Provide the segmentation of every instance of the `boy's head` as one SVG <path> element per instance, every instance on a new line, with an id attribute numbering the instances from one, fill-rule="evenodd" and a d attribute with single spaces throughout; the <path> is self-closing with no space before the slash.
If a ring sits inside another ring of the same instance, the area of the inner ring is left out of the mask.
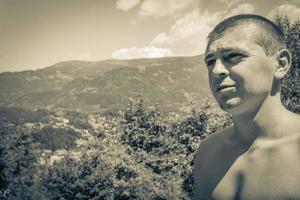
<path id="1" fill-rule="evenodd" d="M 224 20 L 217 25 L 209 35 L 208 39 L 208 43 L 205 56 L 205 60 L 208 70 L 209 81 L 212 92 L 219 104 L 221 108 L 233 114 L 239 115 L 243 113 L 256 112 L 267 96 L 276 94 L 280 89 L 280 81 L 288 71 L 291 61 L 291 57 L 289 52 L 286 48 L 284 36 L 280 29 L 274 23 L 263 17 L 255 15 L 237 15 Z"/>

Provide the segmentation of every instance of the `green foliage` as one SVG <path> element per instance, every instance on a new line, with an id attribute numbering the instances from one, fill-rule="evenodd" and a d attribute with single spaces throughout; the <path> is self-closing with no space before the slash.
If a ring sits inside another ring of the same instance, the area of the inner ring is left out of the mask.
<path id="1" fill-rule="evenodd" d="M 62 159 L 55 162 L 49 166 L 46 164 L 41 177 L 41 183 L 45 193 L 56 199 L 88 199 L 159 199 L 176 199 L 180 194 L 180 189 L 179 185 L 180 179 L 166 174 L 164 175 L 155 173 L 152 167 L 148 167 L 145 163 L 155 163 L 160 164 L 164 159 L 149 154 L 145 151 L 140 152 L 136 151 L 128 145 L 123 145 L 120 141 L 120 136 L 124 133 L 117 129 L 113 129 L 121 122 L 100 118 L 96 115 L 92 115 L 91 120 L 95 130 L 84 134 L 78 142 L 78 149 L 66 152 Z M 47 164 L 51 161 L 51 154 L 49 159 L 46 155 Z M 96 133 L 101 131 L 101 134 Z"/>
<path id="2" fill-rule="evenodd" d="M 69 122 L 69 124 L 74 126 L 75 128 L 84 129 L 89 129 L 91 128 L 90 125 L 87 120 L 87 114 L 74 111 L 67 111 L 63 113 L 63 117 L 67 118 Z"/>
<path id="3" fill-rule="evenodd" d="M 27 132 L 21 129 L 22 130 L 15 129 L 14 131 L 3 134 L 0 135 L 0 149 L 1 153 L 0 162 L 1 167 L 0 176 L 1 181 L 0 190 L 0 199 L 30 199 L 32 195 L 32 191 L 34 187 L 34 176 L 36 173 L 36 163 L 39 156 L 38 145 L 35 141 L 34 143 L 32 136 Z"/>
<path id="4" fill-rule="evenodd" d="M 292 64 L 290 70 L 282 82 L 282 98 L 283 102 L 288 109 L 296 113 L 300 114 L 300 21 L 298 20 L 293 23 L 291 23 L 287 16 L 277 15 L 275 18 L 275 22 L 283 31 L 285 35 L 287 45 L 292 55 Z"/>
<path id="5" fill-rule="evenodd" d="M 48 149 L 54 151 L 58 149 L 62 149 L 63 148 L 68 149 L 76 146 L 74 141 L 78 138 L 79 134 L 78 132 L 71 128 L 65 127 L 58 127 L 48 126 L 50 125 L 42 127 L 35 132 L 35 130 L 32 134 L 33 137 L 35 141 L 40 143 L 41 144 L 43 148 Z"/>
<path id="6" fill-rule="evenodd" d="M 41 109 L 36 110 L 38 111 L 29 111 L 22 108 L 10 107 L 0 107 L 0 125 L 5 123 L 6 124 L 12 124 L 16 125 L 26 123 L 45 122 L 43 123 L 49 122 L 49 117 L 52 113 L 52 116 L 54 113 L 47 110 Z"/>
<path id="7" fill-rule="evenodd" d="M 177 182 L 177 187 L 181 189 L 181 194 L 176 198 L 189 198 L 193 189 L 193 182 L 191 173 L 194 154 L 199 144 L 200 140 L 216 131 L 224 128 L 232 124 L 230 116 L 220 111 L 212 101 L 208 100 L 199 108 L 191 104 L 191 111 L 189 115 L 183 116 L 171 114 L 166 118 L 162 119 L 160 110 L 158 105 L 149 108 L 145 108 L 142 98 L 139 96 L 134 99 L 130 99 L 127 110 L 124 115 L 124 120 L 122 121 L 124 133 L 121 138 L 121 142 L 128 145 L 134 149 L 134 153 L 138 155 L 144 153 L 147 155 L 148 159 L 138 161 L 142 163 L 154 173 L 158 174 L 163 177 L 167 177 L 172 176 L 177 178 L 181 182 Z"/>
<path id="8" fill-rule="evenodd" d="M 129 103 L 128 108 L 124 115 L 123 126 L 124 124 L 124 133 L 121 138 L 122 142 L 129 144 L 132 148 L 137 149 L 137 148 L 145 150 L 147 152 L 152 151 L 155 149 L 160 148 L 165 144 L 162 137 L 164 132 L 166 128 L 161 119 L 160 116 L 161 115 L 159 106 L 156 104 L 153 108 L 149 109 L 145 109 L 143 104 L 143 100 L 141 96 L 137 96 L 135 100 L 129 98 Z"/>
<path id="9" fill-rule="evenodd" d="M 80 163 L 76 160 L 69 157 L 64 158 L 63 160 L 55 164 L 55 166 L 53 167 L 46 168 L 42 178 L 41 183 L 46 193 L 51 196 L 51 199 L 104 199 L 112 196 L 111 191 L 113 187 L 113 183 L 110 176 L 112 171 L 110 169 L 111 166 L 107 166 L 99 157 L 95 157 L 90 155 L 84 155 L 88 158 L 82 159 Z"/>
<path id="10" fill-rule="evenodd" d="M 191 104 L 190 114 L 185 115 L 171 114 L 164 116 L 157 104 L 150 107 L 145 106 L 141 95 L 129 100 L 129 105 L 123 116 L 117 115 L 108 115 L 104 117 L 98 113 L 86 114 L 73 112 L 59 113 L 48 116 L 48 122 L 42 123 L 37 121 L 29 123 L 19 122 L 17 126 L 9 123 L 3 123 L 1 128 L 5 134 L 1 134 L 1 186 L 0 193 L 3 198 L 14 199 L 21 197 L 27 199 L 190 199 L 193 188 L 193 180 L 191 175 L 194 153 L 202 139 L 216 131 L 231 124 L 231 117 L 220 111 L 212 101 L 208 101 L 198 108 Z M 81 122 L 79 126 L 74 122 Z"/>

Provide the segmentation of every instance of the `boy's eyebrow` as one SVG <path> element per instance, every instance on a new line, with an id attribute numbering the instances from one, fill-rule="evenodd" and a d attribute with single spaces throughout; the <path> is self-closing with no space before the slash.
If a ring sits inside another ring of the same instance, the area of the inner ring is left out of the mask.
<path id="1" fill-rule="evenodd" d="M 247 55 L 250 54 L 247 51 L 240 48 L 232 47 L 228 48 L 224 48 L 220 49 L 217 50 L 217 54 L 218 52 L 222 54 L 227 54 L 232 52 L 236 52 Z M 211 58 L 214 58 L 215 57 L 215 53 L 213 52 L 209 52 L 205 55 L 204 60 L 205 61 L 206 61 Z"/>
<path id="2" fill-rule="evenodd" d="M 207 53 L 205 56 L 204 60 L 206 61 L 207 60 L 210 58 L 214 57 L 214 54 L 212 53 Z"/>
<path id="3" fill-rule="evenodd" d="M 220 53 L 224 53 L 237 52 L 245 54 L 248 54 L 247 51 L 244 50 L 239 48 L 227 48 L 220 50 Z"/>

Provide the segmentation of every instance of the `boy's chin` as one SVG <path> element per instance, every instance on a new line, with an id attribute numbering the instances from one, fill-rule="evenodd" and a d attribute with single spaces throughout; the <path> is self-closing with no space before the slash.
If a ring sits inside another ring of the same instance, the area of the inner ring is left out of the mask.
<path id="1" fill-rule="evenodd" d="M 241 99 L 237 97 L 232 98 L 228 99 L 221 101 L 223 102 L 219 102 L 219 105 L 221 109 L 227 112 L 231 113 L 235 111 L 237 108 L 238 110 L 238 108 L 241 103 Z"/>

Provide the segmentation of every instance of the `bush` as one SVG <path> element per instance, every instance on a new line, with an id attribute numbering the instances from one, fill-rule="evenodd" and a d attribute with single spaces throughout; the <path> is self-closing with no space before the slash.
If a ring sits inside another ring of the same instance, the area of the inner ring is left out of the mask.
<path id="1" fill-rule="evenodd" d="M 1 154 L 0 161 L 1 165 L 0 178 L 1 185 L 0 190 L 0 199 L 31 199 L 34 190 L 35 184 L 35 175 L 37 172 L 37 160 L 40 153 L 38 144 L 34 141 L 30 133 L 22 130 L 15 129 L 13 132 L 6 132 L 6 134 L 0 134 L 0 148 Z"/>
<path id="2" fill-rule="evenodd" d="M 66 149 L 74 148 L 76 146 L 75 141 L 79 136 L 78 132 L 71 128 L 65 127 L 56 127 L 50 126 L 48 125 L 41 128 L 33 132 L 32 135 L 35 141 L 40 143 L 41 144 L 43 148 L 48 149 L 54 151 L 56 150 L 65 148 Z"/>
<path id="3" fill-rule="evenodd" d="M 288 73 L 282 82 L 282 100 L 285 106 L 290 110 L 296 113 L 300 114 L 300 21 L 298 20 L 291 24 L 291 23 L 287 16 L 279 15 L 275 15 L 275 22 L 283 31 L 285 35 L 287 45 L 292 55 L 292 64 L 290 69 Z"/>

